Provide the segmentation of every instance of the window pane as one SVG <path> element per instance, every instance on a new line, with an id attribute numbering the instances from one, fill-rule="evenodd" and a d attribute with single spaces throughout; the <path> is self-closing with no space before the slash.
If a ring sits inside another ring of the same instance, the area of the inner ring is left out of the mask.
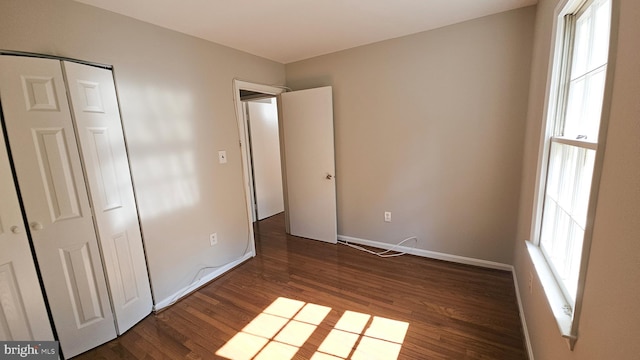
<path id="1" fill-rule="evenodd" d="M 606 67 L 604 67 L 591 74 L 587 77 L 587 90 L 584 115 L 579 127 L 579 132 L 587 136 L 587 139 L 597 142 L 600 121 L 602 114 L 602 107 L 604 92 L 606 73 Z"/>
<path id="2" fill-rule="evenodd" d="M 564 121 L 560 128 L 559 135 L 574 139 L 581 138 L 593 142 L 597 142 L 603 97 L 608 53 L 610 20 L 611 13 L 609 0 L 596 0 L 577 18 L 573 46 L 573 54 Z"/>
<path id="3" fill-rule="evenodd" d="M 545 198 L 540 244 L 548 258 L 552 267 L 571 299 L 575 298 L 582 248 L 595 156 L 594 150 L 552 142 L 547 187 Z"/>
<path id="4" fill-rule="evenodd" d="M 609 39 L 609 34 L 611 11 L 608 1 L 601 1 L 594 5 L 594 31 L 592 48 L 591 49 L 590 64 L 589 68 L 594 69 L 607 63 Z"/>
<path id="5" fill-rule="evenodd" d="M 573 217 L 579 226 L 584 229 L 586 226 L 587 213 L 592 180 L 595 161 L 595 151 L 593 150 L 581 149 L 583 155 L 579 156 L 581 162 L 578 169 L 578 175 L 576 187 L 576 197 L 573 204 L 572 211 Z"/>
<path id="6" fill-rule="evenodd" d="M 586 73 L 588 70 L 587 66 L 589 62 L 590 43 L 591 25 L 591 18 L 588 16 L 592 9 L 588 9 L 577 21 L 576 28 L 573 52 L 573 62 L 571 68 L 571 79 L 574 79 Z"/>
<path id="7" fill-rule="evenodd" d="M 593 142 L 597 142 L 604 92 L 606 72 L 606 66 L 598 69 L 572 81 L 569 86 L 569 95 L 567 106 L 563 136 L 573 139 L 580 137 Z"/>
<path id="8" fill-rule="evenodd" d="M 569 89 L 567 108 L 565 118 L 564 131 L 560 135 L 575 139 L 580 132 L 580 127 L 581 119 L 583 116 L 583 102 L 585 91 L 585 87 L 586 79 L 583 77 L 571 82 Z"/>

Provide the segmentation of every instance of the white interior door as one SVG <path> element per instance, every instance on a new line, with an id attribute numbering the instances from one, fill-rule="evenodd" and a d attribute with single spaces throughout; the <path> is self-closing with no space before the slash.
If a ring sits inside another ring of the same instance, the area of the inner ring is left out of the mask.
<path id="1" fill-rule="evenodd" d="M 332 87 L 319 88 L 290 92 L 281 94 L 281 109 L 284 144 L 286 182 L 287 194 L 286 198 L 288 215 L 289 230 L 292 235 L 333 243 L 337 242 L 336 192 L 335 181 L 334 134 L 333 126 Z"/>
<path id="2" fill-rule="evenodd" d="M 122 334 L 150 313 L 153 305 L 142 240 L 129 168 L 116 93 L 112 74 L 110 70 L 68 62 L 64 62 L 65 73 L 86 175 L 105 266 L 118 333 Z"/>
<path id="3" fill-rule="evenodd" d="M 63 352 L 66 357 L 71 357 L 117 337 L 100 256 L 91 210 L 67 99 L 60 62 L 55 60 L 6 56 L 0 56 L 0 93 L 8 136 L 24 206 L 31 230 L 31 234 L 49 303 Z"/>
<path id="4" fill-rule="evenodd" d="M 0 265 L 0 341 L 41 341 L 54 340 L 50 325 L 27 237 L 5 144 L 3 131 L 0 126 Z"/>

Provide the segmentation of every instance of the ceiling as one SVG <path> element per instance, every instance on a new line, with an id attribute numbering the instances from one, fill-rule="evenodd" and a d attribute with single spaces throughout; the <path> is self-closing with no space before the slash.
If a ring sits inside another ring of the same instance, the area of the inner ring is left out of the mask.
<path id="1" fill-rule="evenodd" d="M 288 63 L 375 42 L 421 32 L 479 17 L 536 4 L 538 0 L 266 0 L 260 1 L 248 0 L 75 0 L 94 6 L 250 53 L 282 63 Z"/>

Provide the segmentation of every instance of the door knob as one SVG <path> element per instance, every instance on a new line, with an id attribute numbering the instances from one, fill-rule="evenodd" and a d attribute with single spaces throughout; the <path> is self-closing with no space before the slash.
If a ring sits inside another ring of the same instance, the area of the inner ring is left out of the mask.
<path id="1" fill-rule="evenodd" d="M 30 222 L 30 226 L 34 231 L 38 231 L 43 229 L 43 225 L 41 223 L 37 222 L 32 222 L 31 224 Z"/>
<path id="2" fill-rule="evenodd" d="M 326 177 L 327 180 L 331 180 L 333 177 L 331 174 L 327 174 Z"/>
<path id="3" fill-rule="evenodd" d="M 21 232 L 21 230 L 19 226 L 15 226 L 15 225 L 10 227 L 10 231 L 14 234 L 20 234 Z"/>

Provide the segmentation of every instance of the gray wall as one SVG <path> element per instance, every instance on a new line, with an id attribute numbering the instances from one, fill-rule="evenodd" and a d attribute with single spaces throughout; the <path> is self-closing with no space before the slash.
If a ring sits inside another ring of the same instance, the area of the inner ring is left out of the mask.
<path id="1" fill-rule="evenodd" d="M 151 276 L 156 303 L 165 300 L 190 283 L 200 268 L 225 264 L 242 256 L 247 246 L 248 223 L 245 205 L 238 131 L 233 102 L 232 82 L 235 77 L 254 82 L 272 84 L 284 84 L 284 65 L 102 10 L 66 0 L 1 0 L 0 5 L 0 49 L 25 51 L 64 56 L 114 65 L 120 102 Z M 218 165 L 217 150 L 227 150 L 228 164 Z M 208 236 L 211 232 L 218 232 L 219 244 L 210 248 Z"/>
<path id="2" fill-rule="evenodd" d="M 575 351 L 571 353 L 561 336 L 536 280 L 531 294 L 526 291 L 528 275 L 533 270 L 523 242 L 529 238 L 537 156 L 546 87 L 553 14 L 559 0 L 541 0 L 537 8 L 527 8 L 287 65 L 287 83 L 294 88 L 334 85 L 337 158 L 339 229 L 341 234 L 391 243 L 410 235 L 418 235 L 423 249 L 508 263 L 514 261 L 536 359 L 630 359 L 640 354 L 640 315 L 636 304 L 640 303 L 640 220 L 640 120 L 640 46 L 640 4 L 635 0 L 617 0 L 621 5 L 620 35 L 610 124 L 579 338 Z M 114 65 L 156 298 L 162 300 L 188 284 L 199 267 L 228 262 L 243 254 L 247 232 L 240 157 L 231 86 L 233 77 L 261 83 L 283 83 L 286 73 L 283 65 L 67 0 L 3 0 L 0 4 L 0 48 L 62 55 Z M 217 166 L 217 150 L 227 149 L 229 164 Z M 210 248 L 207 237 L 214 230 L 220 235 L 219 246 Z M 393 223 L 385 224 L 381 213 L 393 210 Z M 535 41 L 531 52 L 535 18 Z"/>
<path id="3" fill-rule="evenodd" d="M 417 34 L 347 50 L 286 65 L 287 85 L 295 89 L 332 85 L 334 90 L 334 110 L 339 234 L 393 244 L 409 236 L 418 236 L 420 249 L 510 264 L 512 260 L 519 199 L 523 142 L 526 116 L 535 7 L 528 7 Z M 383 211 L 392 211 L 392 223 L 384 223 Z"/>
<path id="4" fill-rule="evenodd" d="M 536 359 L 546 360 L 565 359 L 638 359 L 640 355 L 640 311 L 638 307 L 640 303 L 640 116 L 640 48 L 637 43 L 640 36 L 640 3 L 636 0 L 614 0 L 620 7 L 619 37 L 611 107 L 603 170 L 599 193 L 578 338 L 574 352 L 569 350 L 566 341 L 562 339 L 528 255 L 524 241 L 530 238 L 532 211 L 536 177 L 537 157 L 543 117 L 555 10 L 561 0 L 541 0 L 538 4 L 526 135 L 519 223 L 515 245 L 515 266 L 526 319 Z M 531 293 L 527 290 L 529 273 L 534 274 L 534 285 Z"/>

